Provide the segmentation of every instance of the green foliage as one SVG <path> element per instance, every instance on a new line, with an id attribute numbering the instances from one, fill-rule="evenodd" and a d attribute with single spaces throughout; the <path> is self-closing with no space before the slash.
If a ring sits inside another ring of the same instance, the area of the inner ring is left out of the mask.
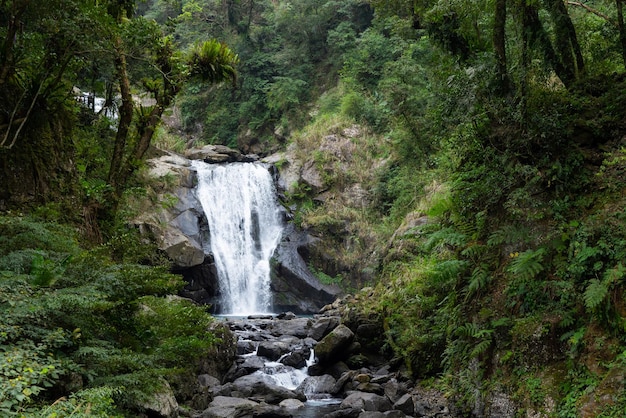
<path id="1" fill-rule="evenodd" d="M 43 417 L 48 418 L 87 418 L 91 417 L 98 418 L 122 418 L 124 415 L 119 412 L 115 407 L 115 403 L 114 399 L 120 395 L 121 389 L 103 386 L 81 390 L 72 394 L 67 398 L 62 398 L 56 401 L 52 404 L 34 411 L 29 411 L 20 415 L 29 418 L 39 418 Z"/>
<path id="2" fill-rule="evenodd" d="M 545 267 L 542 262 L 546 252 L 545 248 L 539 248 L 536 250 L 528 250 L 521 253 L 515 253 L 511 255 L 512 259 L 507 271 L 522 280 L 527 281 L 535 279 L 539 273 L 543 271 Z"/>
<path id="3" fill-rule="evenodd" d="M 206 311 L 184 300 L 165 298 L 182 287 L 182 280 L 163 269 L 130 263 L 116 264 L 108 257 L 109 247 L 100 247 L 87 252 L 79 248 L 68 229 L 62 226 L 30 219 L 0 216 L 0 228 L 11 233 L 5 236 L 0 251 L 3 255 L 0 262 L 0 376 L 0 413 L 10 416 L 19 412 L 26 416 L 111 416 L 119 416 L 158 389 L 159 378 L 188 374 L 218 341 L 210 330 L 213 320 Z M 70 396 L 64 400 L 51 404 L 59 394 Z"/>
<path id="4" fill-rule="evenodd" d="M 343 281 L 343 275 L 339 274 L 333 277 L 320 270 L 318 270 L 312 267 L 311 270 L 321 283 L 328 285 L 334 285 L 332 284 L 341 285 Z"/>
<path id="5" fill-rule="evenodd" d="M 229 80 L 236 81 L 236 72 L 235 68 L 239 61 L 239 57 L 226 45 L 214 39 L 198 44 L 194 45 L 190 52 L 188 57 L 190 74 L 212 83 L 217 83 Z"/>

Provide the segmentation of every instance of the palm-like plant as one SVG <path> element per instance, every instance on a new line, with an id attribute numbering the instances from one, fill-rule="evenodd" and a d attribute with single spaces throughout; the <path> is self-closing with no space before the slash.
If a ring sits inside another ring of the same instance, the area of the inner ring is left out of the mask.
<path id="1" fill-rule="evenodd" d="M 190 51 L 188 59 L 190 74 L 192 77 L 196 76 L 212 83 L 220 83 L 229 80 L 235 83 L 237 78 L 235 68 L 239 61 L 238 55 L 233 52 L 228 46 L 215 39 L 196 44 Z"/>

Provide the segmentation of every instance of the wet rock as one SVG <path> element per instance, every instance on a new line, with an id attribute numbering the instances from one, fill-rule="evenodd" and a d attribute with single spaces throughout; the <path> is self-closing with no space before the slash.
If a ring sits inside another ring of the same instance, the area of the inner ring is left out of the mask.
<path id="1" fill-rule="evenodd" d="M 293 399 L 307 400 L 304 396 L 295 392 L 268 382 L 262 376 L 254 375 L 248 375 L 236 379 L 233 383 L 234 388 L 245 397 L 253 397 L 261 399 L 270 404 L 277 404 L 281 401 L 287 399 Z"/>
<path id="2" fill-rule="evenodd" d="M 382 412 L 391 410 L 391 402 L 385 397 L 372 393 L 360 392 L 356 391 L 349 394 L 342 402 L 340 408 L 355 408 L 367 411 L 380 411 Z"/>
<path id="3" fill-rule="evenodd" d="M 276 308 L 283 310 L 290 310 L 297 313 L 314 314 L 318 312 L 320 307 L 329 303 L 342 293 L 341 289 L 336 285 L 324 285 L 312 274 L 302 256 L 300 250 L 309 246 L 312 238 L 302 231 L 297 230 L 291 222 L 286 227 L 283 233 L 283 237 L 274 254 L 274 261 L 271 279 L 271 289 L 276 294 L 275 301 Z"/>
<path id="4" fill-rule="evenodd" d="M 220 385 L 220 380 L 217 378 L 213 376 L 206 374 L 202 374 L 197 377 L 198 381 L 198 383 L 201 387 L 205 387 L 212 388 Z"/>
<path id="5" fill-rule="evenodd" d="M 311 350 L 309 347 L 300 347 L 295 349 L 287 355 L 280 360 L 281 363 L 287 366 L 293 367 L 297 369 L 300 369 L 306 366 L 306 363 L 310 356 Z"/>
<path id="6" fill-rule="evenodd" d="M 251 416 L 254 408 L 258 403 L 245 399 L 230 397 L 217 396 L 211 403 L 208 408 L 203 411 L 199 417 L 200 418 L 232 418 L 245 416 L 247 414 Z"/>
<path id="7" fill-rule="evenodd" d="M 287 399 L 282 401 L 277 405 L 280 407 L 289 410 L 296 410 L 301 409 L 305 406 L 303 402 L 297 399 Z"/>
<path id="8" fill-rule="evenodd" d="M 265 364 L 264 360 L 256 356 L 252 356 L 245 359 L 244 362 L 238 367 L 246 373 L 244 374 L 250 374 L 254 372 L 263 368 Z"/>
<path id="9" fill-rule="evenodd" d="M 268 359 L 274 361 L 278 360 L 283 354 L 287 354 L 289 352 L 290 348 L 288 344 L 283 342 L 277 341 L 266 341 L 260 343 L 257 350 L 257 355 Z"/>
<path id="10" fill-rule="evenodd" d="M 292 411 L 286 409 L 276 405 L 272 405 L 264 403 L 262 403 L 254 408 L 252 416 L 256 418 L 289 418 L 293 417 Z"/>
<path id="11" fill-rule="evenodd" d="M 394 410 L 384 412 L 372 411 L 365 411 L 360 414 L 358 418 L 405 418 L 407 417 L 402 411 Z"/>
<path id="12" fill-rule="evenodd" d="M 317 341 L 319 341 L 334 329 L 340 324 L 340 318 L 337 316 L 332 316 L 328 317 L 323 317 L 315 321 L 311 326 L 307 335 Z"/>
<path id="13" fill-rule="evenodd" d="M 358 418 L 362 411 L 358 408 L 340 408 L 340 409 L 325 415 L 324 418 Z"/>
<path id="14" fill-rule="evenodd" d="M 309 399 L 316 399 L 325 398 L 329 396 L 314 396 L 317 395 L 327 395 L 334 394 L 334 389 L 337 381 L 330 375 L 323 375 L 321 376 L 309 376 L 302 382 L 296 390 L 297 392 L 302 393 Z"/>
<path id="15" fill-rule="evenodd" d="M 237 343 L 237 354 L 240 355 L 253 353 L 256 349 L 257 344 L 253 341 L 249 340 L 243 340 L 239 339 Z"/>
<path id="16" fill-rule="evenodd" d="M 287 335 L 296 337 L 300 338 L 304 338 L 308 336 L 310 325 L 311 327 L 311 320 L 308 318 L 296 318 L 289 320 L 282 320 L 274 321 L 269 325 L 268 329 L 274 336 L 278 336 Z"/>
<path id="17" fill-rule="evenodd" d="M 178 418 L 178 404 L 172 390 L 167 381 L 160 379 L 161 386 L 159 391 L 154 394 L 139 406 L 146 411 L 153 416 L 163 418 Z"/>
<path id="18" fill-rule="evenodd" d="M 292 312 L 283 312 L 276 316 L 277 319 L 282 320 L 288 320 L 295 319 L 296 317 L 296 315 Z"/>
<path id="19" fill-rule="evenodd" d="M 315 349 L 315 354 L 318 359 L 320 364 L 329 364 L 341 360 L 345 357 L 345 351 L 347 347 L 349 347 L 353 340 L 354 336 L 353 332 L 349 328 L 344 325 L 340 325 L 336 328 L 319 342 Z"/>
<path id="20" fill-rule="evenodd" d="M 412 396 L 408 394 L 403 394 L 393 405 L 393 409 L 399 410 L 403 412 L 407 415 L 414 415 L 415 411 L 414 403 Z"/>

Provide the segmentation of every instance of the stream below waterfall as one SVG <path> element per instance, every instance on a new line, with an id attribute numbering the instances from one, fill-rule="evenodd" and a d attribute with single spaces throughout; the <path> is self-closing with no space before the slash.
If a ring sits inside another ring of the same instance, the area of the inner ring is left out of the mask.
<path id="1" fill-rule="evenodd" d="M 284 320 L 267 314 L 267 316 L 252 316 L 245 318 L 226 316 L 222 318 L 237 337 L 237 349 L 238 357 L 235 365 L 227 379 L 236 382 L 244 380 L 253 387 L 266 386 L 260 393 L 267 398 L 268 388 L 274 386 L 286 389 L 280 396 L 289 397 L 303 401 L 293 416 L 304 417 L 320 417 L 337 409 L 341 400 L 330 393 L 330 387 L 319 383 L 320 377 L 309 376 L 308 368 L 316 362 L 314 348 L 318 342 L 308 335 L 314 317 L 290 317 Z"/>
<path id="2" fill-rule="evenodd" d="M 261 400 L 270 404 L 283 403 L 283 410 L 298 410 L 289 416 L 319 417 L 337 408 L 339 400 L 329 393 L 333 386 L 319 386 L 320 378 L 308 376 L 308 369 L 315 361 L 314 347 L 318 342 L 308 334 L 313 318 L 296 318 L 294 314 L 284 320 L 273 317 L 270 287 L 270 260 L 282 236 L 283 224 L 273 179 L 265 165 L 256 163 L 209 164 L 194 160 L 193 165 L 198 175 L 197 196 L 205 213 L 209 232 L 208 242 L 203 243 L 205 253 L 213 256 L 217 272 L 219 289 L 219 315 L 237 337 L 237 360 L 225 378 L 232 386 L 222 385 L 213 395 L 231 399 L 227 402 L 241 402 L 232 398 L 233 393 L 248 399 Z"/>

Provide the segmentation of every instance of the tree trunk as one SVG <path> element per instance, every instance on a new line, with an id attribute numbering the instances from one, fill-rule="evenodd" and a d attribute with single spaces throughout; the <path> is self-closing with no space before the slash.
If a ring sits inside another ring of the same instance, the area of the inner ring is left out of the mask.
<path id="1" fill-rule="evenodd" d="M 550 14 L 554 27 L 556 43 L 556 49 L 558 53 L 563 70 L 563 75 L 571 82 L 576 80 L 584 71 L 584 63 L 574 26 L 569 15 L 566 7 L 562 0 L 543 0 L 546 8 Z M 567 84 L 565 80 L 562 81 Z"/>
<path id="2" fill-rule="evenodd" d="M 15 70 L 14 65 L 14 48 L 18 25 L 17 22 L 20 16 L 14 15 L 9 17 L 6 30 L 6 34 L 4 42 L 4 47 L 2 53 L 3 61 L 0 65 L 0 86 L 6 83 Z"/>
<path id="3" fill-rule="evenodd" d="M 113 190 L 114 195 L 114 199 L 119 199 L 123 191 L 124 183 L 120 177 L 124 163 L 125 157 L 126 144 L 132 120 L 133 110 L 133 104 L 130 83 L 127 71 L 126 57 L 121 38 L 117 37 L 115 40 L 116 55 L 115 60 L 115 65 L 120 86 L 120 91 L 122 102 L 118 116 L 119 120 L 109 172 L 108 180 Z M 115 202 L 111 202 L 115 205 Z"/>
<path id="4" fill-rule="evenodd" d="M 575 81 L 575 75 L 571 68 L 565 68 L 557 55 L 548 35 L 543 26 L 539 17 L 537 7 L 522 0 L 523 19 L 523 27 L 524 35 L 527 39 L 528 52 L 530 55 L 530 49 L 538 48 L 541 52 L 545 61 L 553 68 L 556 74 L 567 88 Z"/>
<path id="5" fill-rule="evenodd" d="M 494 24 L 493 35 L 493 45 L 496 58 L 496 75 L 499 92 L 504 95 L 508 93 L 509 89 L 509 84 L 507 63 L 506 50 L 506 35 L 505 31 L 506 21 L 506 0 L 496 0 L 495 3 Z"/>
<path id="6" fill-rule="evenodd" d="M 617 12 L 618 20 L 618 24 L 622 54 L 623 60 L 626 68 L 626 30 L 624 22 L 623 9 L 623 0 L 616 0 Z"/>

